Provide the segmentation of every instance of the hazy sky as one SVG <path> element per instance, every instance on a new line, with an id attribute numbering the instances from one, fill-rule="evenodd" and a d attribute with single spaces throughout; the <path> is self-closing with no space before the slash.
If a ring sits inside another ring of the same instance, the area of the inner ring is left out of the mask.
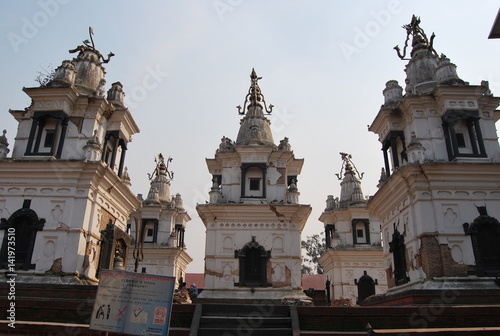
<path id="1" fill-rule="evenodd" d="M 153 171 L 155 154 L 174 157 L 170 167 L 175 173 L 170 193 L 180 193 L 192 220 L 187 225 L 186 240 L 188 252 L 194 260 L 187 272 L 203 272 L 204 262 L 205 228 L 195 210 L 195 203 L 205 203 L 212 182 L 204 158 L 212 158 L 223 135 L 236 140 L 240 117 L 235 106 L 242 105 L 250 83 L 249 75 L 253 67 L 261 77 L 260 86 L 268 104 L 275 106 L 271 117 L 275 143 L 287 135 L 296 157 L 306 159 L 298 184 L 301 204 L 312 204 L 313 210 L 302 236 L 323 232 L 323 224 L 317 220 L 324 208 L 327 195 L 339 196 L 339 181 L 335 175 L 341 168 L 340 151 L 351 153 L 358 170 L 365 173 L 362 186 L 365 195 L 374 195 L 383 160 L 377 136 L 367 130 L 383 102 L 382 90 L 388 80 L 395 79 L 404 84 L 406 62 L 398 58 L 392 47 L 404 44 L 406 33 L 401 26 L 410 22 L 412 13 L 421 17 L 421 26 L 429 36 L 435 31 L 434 46 L 437 52 L 446 54 L 458 67 L 458 74 L 463 80 L 479 85 L 482 80 L 488 80 L 493 94 L 500 95 L 500 40 L 487 40 L 499 7 L 497 1 L 280 1 L 218 0 L 196 1 L 111 1 L 27 0 L 0 2 L 1 69 L 0 76 L 0 128 L 5 129 L 12 149 L 17 126 L 15 119 L 8 113 L 9 109 L 23 109 L 30 104 L 29 97 L 22 92 L 22 87 L 36 86 L 35 78 L 39 72 L 59 66 L 63 60 L 74 58 L 67 52 L 88 38 L 88 27 L 93 26 L 95 46 L 105 56 L 111 51 L 116 54 L 106 66 L 108 87 L 117 80 L 123 84 L 128 106 L 141 131 L 128 146 L 127 162 L 134 192 L 147 195 L 149 188 L 147 173 Z"/>

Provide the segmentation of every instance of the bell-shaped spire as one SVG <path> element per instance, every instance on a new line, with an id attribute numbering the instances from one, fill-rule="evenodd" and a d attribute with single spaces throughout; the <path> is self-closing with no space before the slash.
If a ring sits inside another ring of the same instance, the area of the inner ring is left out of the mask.
<path id="1" fill-rule="evenodd" d="M 128 172 L 128 167 L 125 166 L 124 169 L 122 176 L 122 180 L 126 186 L 127 185 L 129 188 L 131 185 L 131 180 L 130 176 Z"/>
<path id="2" fill-rule="evenodd" d="M 100 144 L 100 142 L 97 129 L 95 129 L 93 134 L 89 139 L 83 149 L 85 153 L 85 160 L 93 162 L 99 161 L 101 159 L 102 151 L 102 147 Z"/>
<path id="3" fill-rule="evenodd" d="M 77 74 L 74 61 L 64 60 L 60 66 L 55 70 L 54 77 L 48 85 L 52 87 L 65 86 L 69 86 L 73 84 L 75 80 L 76 72 Z"/>
<path id="4" fill-rule="evenodd" d="M 173 179 L 174 173 L 168 170 L 168 165 L 172 160 L 171 156 L 168 158 L 166 164 L 163 156 L 160 152 L 158 160 L 154 159 L 157 164 L 155 169 L 153 173 L 148 175 L 150 179 L 150 190 L 147 199 L 145 200 L 145 204 L 154 203 L 152 204 L 159 202 L 163 204 L 167 204 L 171 201 L 170 196 L 170 181 Z"/>
<path id="5" fill-rule="evenodd" d="M 429 39 L 420 25 L 420 18 L 413 15 L 411 23 L 403 26 L 407 34 L 402 54 L 398 45 L 394 48 L 401 59 L 405 60 L 409 60 L 405 70 L 407 75 L 406 80 L 406 95 L 413 95 L 430 94 L 437 85 L 460 85 L 465 83 L 457 76 L 456 67 L 444 54 L 440 58 L 433 46 L 435 36 L 434 32 Z M 410 37 L 412 41 L 410 58 L 406 58 L 407 48 Z"/>
<path id="6" fill-rule="evenodd" d="M 364 173 L 360 174 L 354 165 L 351 160 L 352 156 L 346 153 L 340 153 L 343 161 L 341 171 L 339 174 L 336 174 L 337 178 L 342 180 L 341 185 L 341 192 L 339 204 L 341 208 L 345 208 L 359 204 L 364 204 L 365 202 L 363 194 L 361 187 L 361 180 L 363 177 Z M 344 176 L 341 175 L 344 170 Z"/>
<path id="7" fill-rule="evenodd" d="M 124 104 L 124 98 L 125 94 L 123 90 L 123 85 L 119 82 L 115 82 L 108 91 L 107 94 L 107 100 L 117 107 L 121 107 L 122 109 L 125 105 Z"/>
<path id="8" fill-rule="evenodd" d="M 407 156 L 410 164 L 411 163 L 420 163 L 424 162 L 425 158 L 424 153 L 426 149 L 425 148 L 420 142 L 417 137 L 415 132 L 411 132 L 411 138 L 407 148 Z"/>
<path id="9" fill-rule="evenodd" d="M 273 105 L 268 106 L 257 82 L 263 77 L 258 77 L 254 69 L 252 69 L 251 77 L 251 84 L 242 109 L 241 106 L 237 106 L 239 114 L 245 115 L 240 123 L 240 128 L 236 142 L 237 145 L 274 145 L 274 142 L 270 126 L 270 122 L 264 115 L 264 109 L 268 115 L 272 112 Z"/>
<path id="10" fill-rule="evenodd" d="M 93 31 L 92 27 L 89 27 L 89 34 L 90 40 L 84 40 L 82 45 L 77 46 L 77 47 L 68 51 L 71 53 L 79 52 L 77 56 L 73 61 L 75 65 L 76 75 L 73 83 L 84 93 L 94 93 L 102 82 L 100 81 L 104 78 L 105 72 L 104 68 L 101 64 L 108 63 L 110 59 L 114 55 L 111 51 L 106 58 L 96 49 L 93 39 Z"/>

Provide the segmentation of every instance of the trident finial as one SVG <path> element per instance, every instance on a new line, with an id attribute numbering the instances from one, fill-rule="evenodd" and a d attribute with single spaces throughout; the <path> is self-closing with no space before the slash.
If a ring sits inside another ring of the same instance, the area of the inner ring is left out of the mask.
<path id="1" fill-rule="evenodd" d="M 251 81 L 251 85 L 247 95 L 246 94 L 244 105 L 242 110 L 241 105 L 236 106 L 240 115 L 245 114 L 245 109 L 248 101 L 251 103 L 247 106 L 258 106 L 256 105 L 263 106 L 260 104 L 261 100 L 264 105 L 265 110 L 269 115 L 272 111 L 273 106 L 271 103 L 268 108 L 263 95 L 258 85 L 258 81 L 263 77 L 258 77 L 253 67 L 250 75 Z"/>
<path id="2" fill-rule="evenodd" d="M 413 15 L 410 24 L 403 25 L 402 28 L 406 30 L 407 34 L 404 47 L 403 49 L 403 53 L 401 54 L 399 46 L 394 47 L 397 53 L 399 58 L 403 60 L 410 60 L 405 58 L 406 54 L 406 50 L 408 46 L 408 42 L 411 34 L 413 41 L 412 43 L 414 47 L 416 43 L 427 45 L 428 50 L 437 55 L 437 53 L 433 47 L 433 41 L 435 37 L 434 32 L 431 36 L 430 41 L 427 37 L 423 29 L 419 26 L 421 21 L 420 18 Z"/>
<path id="3" fill-rule="evenodd" d="M 150 173 L 146 174 L 148 175 L 148 179 L 151 181 L 156 177 L 162 174 L 168 176 L 169 179 L 172 180 L 174 176 L 174 172 L 173 171 L 169 171 L 168 167 L 169 163 L 174 159 L 171 157 L 168 158 L 165 165 L 165 160 L 163 155 L 160 153 L 157 159 L 155 156 L 155 160 L 156 166 L 154 170 L 150 175 Z"/>
<path id="4" fill-rule="evenodd" d="M 360 174 L 351 159 L 353 155 L 342 152 L 340 152 L 341 157 L 343 161 L 340 173 L 339 174 L 335 174 L 340 181 L 343 177 L 342 178 L 342 173 L 345 168 L 346 172 L 348 170 L 353 171 L 358 177 L 360 181 L 363 177 L 365 173 Z"/>

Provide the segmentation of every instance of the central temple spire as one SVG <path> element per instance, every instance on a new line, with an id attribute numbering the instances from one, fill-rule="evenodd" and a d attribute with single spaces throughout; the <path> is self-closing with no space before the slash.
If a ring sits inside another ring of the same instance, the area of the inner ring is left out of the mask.
<path id="1" fill-rule="evenodd" d="M 363 177 L 364 173 L 359 173 L 351 159 L 353 157 L 349 154 L 340 152 L 343 161 L 341 171 L 340 173 L 336 175 L 339 180 L 342 179 L 341 186 L 340 207 L 343 208 L 359 205 L 363 206 L 366 203 L 364 199 L 361 187 L 361 181 Z M 342 175 L 343 171 L 345 171 L 343 177 Z"/>
<path id="2" fill-rule="evenodd" d="M 264 97 L 258 84 L 258 81 L 263 78 L 258 76 L 253 68 L 250 75 L 251 81 L 251 85 L 248 93 L 245 98 L 243 109 L 241 109 L 241 105 L 237 106 L 239 114 L 245 114 L 245 107 L 249 101 L 248 110 L 250 111 L 252 107 L 260 107 L 262 112 L 262 105 L 259 103 L 262 101 L 265 109 L 268 114 L 272 113 L 273 104 L 269 105 L 269 110 L 267 107 Z"/>
<path id="3" fill-rule="evenodd" d="M 242 109 L 240 104 L 237 108 L 240 115 L 245 115 L 240 123 L 240 128 L 236 143 L 238 145 L 254 145 L 275 146 L 270 126 L 270 121 L 265 116 L 263 112 L 263 108 L 269 115 L 272 111 L 273 105 L 267 106 L 265 99 L 257 82 L 263 77 L 258 77 L 254 69 L 253 68 L 250 76 L 251 80 L 251 84 Z M 247 109 L 245 114 L 246 107 Z"/>
<path id="4" fill-rule="evenodd" d="M 173 160 L 170 156 L 166 161 L 166 165 L 163 155 L 160 153 L 155 161 L 157 164 L 155 169 L 153 173 L 148 175 L 151 182 L 150 183 L 151 187 L 147 198 L 145 201 L 146 206 L 148 204 L 168 203 L 171 201 L 170 196 L 170 182 L 173 178 L 174 174 L 173 171 L 169 171 L 168 164 Z"/>
<path id="5" fill-rule="evenodd" d="M 457 76 L 456 67 L 443 53 L 439 56 L 434 48 L 433 43 L 435 36 L 433 32 L 429 39 L 420 25 L 421 20 L 417 16 L 413 15 L 410 23 L 402 26 L 406 31 L 406 38 L 402 53 L 399 46 L 394 47 L 400 59 L 409 61 L 406 67 L 405 71 L 407 75 L 405 80 L 406 86 L 405 90 L 407 95 L 414 96 L 431 94 L 437 85 L 463 85 L 466 83 Z M 411 47 L 410 58 L 407 58 L 407 50 L 410 39 L 411 36 Z"/>

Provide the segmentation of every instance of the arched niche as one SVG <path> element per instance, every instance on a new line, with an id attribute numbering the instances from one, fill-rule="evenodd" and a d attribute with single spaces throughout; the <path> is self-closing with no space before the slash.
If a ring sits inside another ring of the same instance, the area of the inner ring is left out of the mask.
<path id="1" fill-rule="evenodd" d="M 239 283 L 234 284 L 237 286 L 248 287 L 268 287 L 272 285 L 267 280 L 267 264 L 271 256 L 271 251 L 266 251 L 264 247 L 257 243 L 255 237 L 253 236 L 251 241 L 245 244 L 242 249 L 235 251 L 235 258 L 239 258 Z"/>

